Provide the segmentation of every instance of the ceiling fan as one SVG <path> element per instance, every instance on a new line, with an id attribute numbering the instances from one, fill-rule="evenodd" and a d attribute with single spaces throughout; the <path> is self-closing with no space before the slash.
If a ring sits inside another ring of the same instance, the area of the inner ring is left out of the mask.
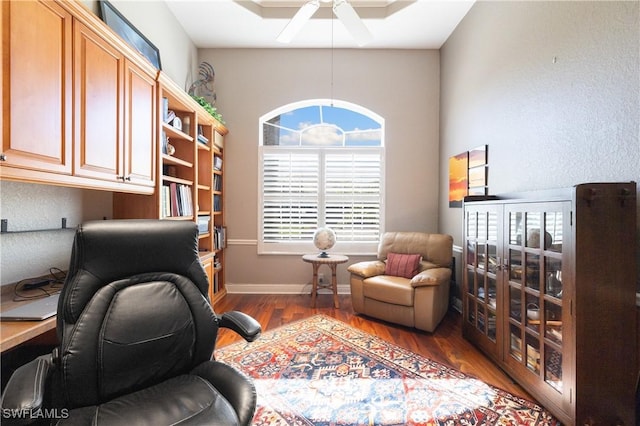
<path id="1" fill-rule="evenodd" d="M 293 39 L 306 23 L 315 13 L 320 7 L 320 3 L 333 3 L 332 8 L 333 12 L 343 24 L 359 45 L 361 46 L 369 42 L 373 37 L 355 10 L 347 0 L 310 0 L 301 7 L 277 38 L 278 42 L 289 43 Z"/>

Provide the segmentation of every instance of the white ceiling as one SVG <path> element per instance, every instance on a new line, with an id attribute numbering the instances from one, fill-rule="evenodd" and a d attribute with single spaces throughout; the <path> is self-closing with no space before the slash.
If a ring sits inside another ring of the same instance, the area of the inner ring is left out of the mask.
<path id="1" fill-rule="evenodd" d="M 169 8 L 198 48 L 355 48 L 359 47 L 338 19 L 333 16 L 330 6 L 324 4 L 290 44 L 285 44 L 275 41 L 278 35 L 297 11 L 307 1 L 303 0 L 165 0 Z M 349 0 L 373 36 L 373 40 L 362 48 L 417 49 L 439 49 L 472 6 L 475 0 Z"/>

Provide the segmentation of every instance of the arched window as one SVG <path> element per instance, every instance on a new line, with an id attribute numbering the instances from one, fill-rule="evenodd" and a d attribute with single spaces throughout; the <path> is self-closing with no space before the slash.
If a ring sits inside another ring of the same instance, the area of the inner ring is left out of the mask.
<path id="1" fill-rule="evenodd" d="M 262 116 L 260 120 L 260 200 L 258 249 L 260 253 L 302 253 L 316 250 L 312 243 L 312 235 L 318 227 L 327 226 L 336 231 L 337 243 L 332 251 L 344 253 L 375 253 L 383 225 L 384 131 L 384 120 L 376 114 L 355 104 L 333 100 L 310 100 L 286 105 Z"/>

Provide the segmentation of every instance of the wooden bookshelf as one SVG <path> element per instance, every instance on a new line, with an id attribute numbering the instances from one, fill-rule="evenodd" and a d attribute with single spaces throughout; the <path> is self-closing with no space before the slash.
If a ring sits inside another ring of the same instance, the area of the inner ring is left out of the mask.
<path id="1" fill-rule="evenodd" d="M 114 218 L 156 218 L 166 220 L 188 220 L 196 222 L 200 228 L 199 241 L 200 256 L 210 282 L 209 295 L 213 304 L 226 294 L 224 275 L 224 245 L 220 243 L 220 234 L 224 227 L 224 167 L 223 140 L 228 130 L 164 74 L 160 71 L 157 82 L 158 104 L 157 177 L 153 195 L 148 196 L 120 193 L 114 194 L 113 208 Z M 174 115 L 180 119 L 181 127 L 171 120 Z"/>

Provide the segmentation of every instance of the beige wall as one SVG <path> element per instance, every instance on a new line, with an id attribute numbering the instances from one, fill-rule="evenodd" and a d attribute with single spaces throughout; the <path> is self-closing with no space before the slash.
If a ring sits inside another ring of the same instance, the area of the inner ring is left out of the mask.
<path id="1" fill-rule="evenodd" d="M 462 209 L 449 208 L 447 202 L 447 159 L 451 156 L 483 144 L 489 145 L 489 187 L 491 193 L 497 193 L 571 186 L 583 182 L 640 180 L 640 31 L 638 2 L 482 2 L 475 4 L 441 50 L 441 142 L 440 161 L 444 166 L 440 171 L 440 230 L 454 235 L 456 244 L 461 245 Z"/>
<path id="2" fill-rule="evenodd" d="M 226 220 L 230 245 L 227 252 L 226 279 L 232 291 L 250 290 L 255 291 L 298 291 L 310 281 L 311 267 L 301 261 L 300 256 L 257 255 L 258 179 L 258 120 L 260 116 L 282 105 L 301 100 L 317 98 L 331 98 L 331 50 L 263 49 L 200 50 L 200 60 L 211 62 L 216 72 L 217 107 L 224 117 L 230 131 L 225 141 Z M 436 231 L 438 208 L 438 157 L 439 52 L 435 51 L 335 50 L 334 55 L 333 98 L 361 105 L 386 118 L 386 230 Z M 347 268 L 341 265 L 338 285 L 348 284 Z"/>

